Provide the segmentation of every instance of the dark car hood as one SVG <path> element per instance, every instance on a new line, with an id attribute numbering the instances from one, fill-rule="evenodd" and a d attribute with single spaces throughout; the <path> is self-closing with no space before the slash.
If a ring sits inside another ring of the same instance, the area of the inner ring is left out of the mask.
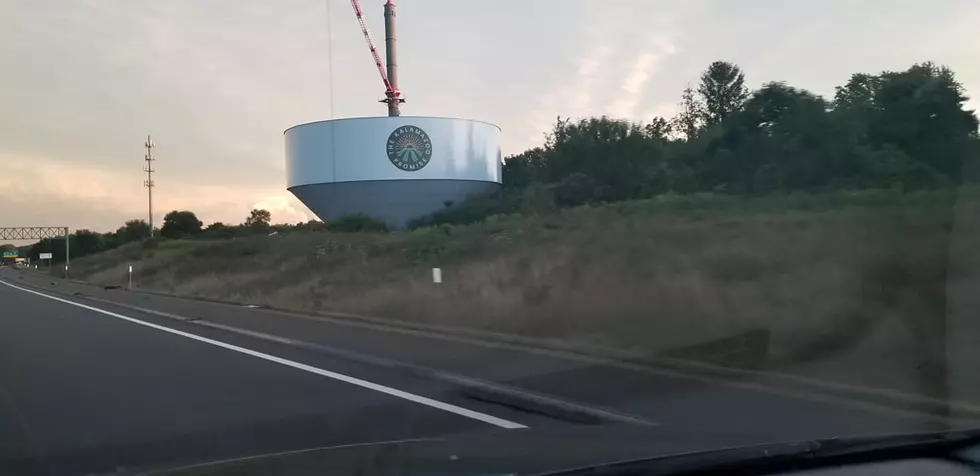
<path id="1" fill-rule="evenodd" d="M 326 474 L 347 475 L 401 474 L 422 475 L 504 475 L 529 474 L 646 457 L 677 454 L 775 442 L 762 437 L 748 438 L 744 435 L 709 435 L 702 433 L 689 433 L 661 427 L 591 427 L 550 431 L 544 430 L 512 430 L 481 434 L 357 444 L 300 450 L 270 455 L 258 455 L 245 458 L 151 471 L 143 474 L 183 476 L 224 475 L 321 475 Z"/>

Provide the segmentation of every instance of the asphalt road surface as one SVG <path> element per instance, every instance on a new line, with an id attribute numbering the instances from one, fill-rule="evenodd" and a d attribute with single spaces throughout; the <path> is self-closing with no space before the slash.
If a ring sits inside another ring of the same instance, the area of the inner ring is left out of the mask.
<path id="1" fill-rule="evenodd" d="M 727 435 L 748 443 L 853 434 L 932 430 L 933 421 L 913 415 L 784 389 L 769 390 L 761 382 L 723 382 L 662 372 L 647 372 L 462 338 L 451 338 L 376 325 L 294 316 L 278 312 L 121 291 L 28 277 L 0 269 L 0 474 L 69 474 L 183 464 L 305 448 L 453 435 L 577 431 L 584 427 L 618 428 L 647 426 L 700 435 Z"/>

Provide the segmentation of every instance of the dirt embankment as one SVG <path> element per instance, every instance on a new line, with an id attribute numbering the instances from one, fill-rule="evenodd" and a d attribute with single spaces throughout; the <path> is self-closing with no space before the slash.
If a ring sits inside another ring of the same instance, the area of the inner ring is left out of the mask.
<path id="1" fill-rule="evenodd" d="M 74 262 L 74 277 L 104 284 L 126 284 L 126 267 L 134 265 L 134 281 L 139 288 L 305 311 L 334 311 L 485 330 L 614 349 L 642 356 L 756 329 L 769 331 L 766 364 L 807 376 L 943 397 L 949 389 L 929 380 L 947 370 L 947 334 L 967 325 L 979 267 L 975 244 L 980 242 L 980 192 L 962 190 L 905 195 L 883 192 L 831 196 L 746 199 L 703 197 L 662 199 L 566 210 L 557 215 L 493 217 L 483 224 L 387 234 L 300 233 L 219 241 L 165 241 L 152 246 L 133 245 Z M 443 284 L 432 283 L 432 267 L 442 268 Z"/>

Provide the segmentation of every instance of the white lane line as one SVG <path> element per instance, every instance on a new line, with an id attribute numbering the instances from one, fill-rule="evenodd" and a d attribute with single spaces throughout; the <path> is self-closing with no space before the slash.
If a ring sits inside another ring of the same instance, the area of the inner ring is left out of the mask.
<path id="1" fill-rule="evenodd" d="M 223 342 L 162 326 L 83 304 L 67 300 L 0 281 L 0 283 L 12 288 L 66 304 L 180 336 L 262 359 L 379 392 L 465 417 L 480 421 L 506 429 L 522 429 L 528 427 L 521 424 L 425 397 L 342 374 L 330 371 Z"/>

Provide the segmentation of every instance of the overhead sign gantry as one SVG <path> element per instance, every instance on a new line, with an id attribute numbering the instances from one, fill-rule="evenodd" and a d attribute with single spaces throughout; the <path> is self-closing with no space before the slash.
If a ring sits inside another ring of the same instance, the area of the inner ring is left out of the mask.
<path id="1" fill-rule="evenodd" d="M 37 240 L 59 238 L 65 238 L 65 273 L 67 278 L 70 262 L 70 232 L 68 227 L 0 227 L 0 241 L 25 240 Z"/>

